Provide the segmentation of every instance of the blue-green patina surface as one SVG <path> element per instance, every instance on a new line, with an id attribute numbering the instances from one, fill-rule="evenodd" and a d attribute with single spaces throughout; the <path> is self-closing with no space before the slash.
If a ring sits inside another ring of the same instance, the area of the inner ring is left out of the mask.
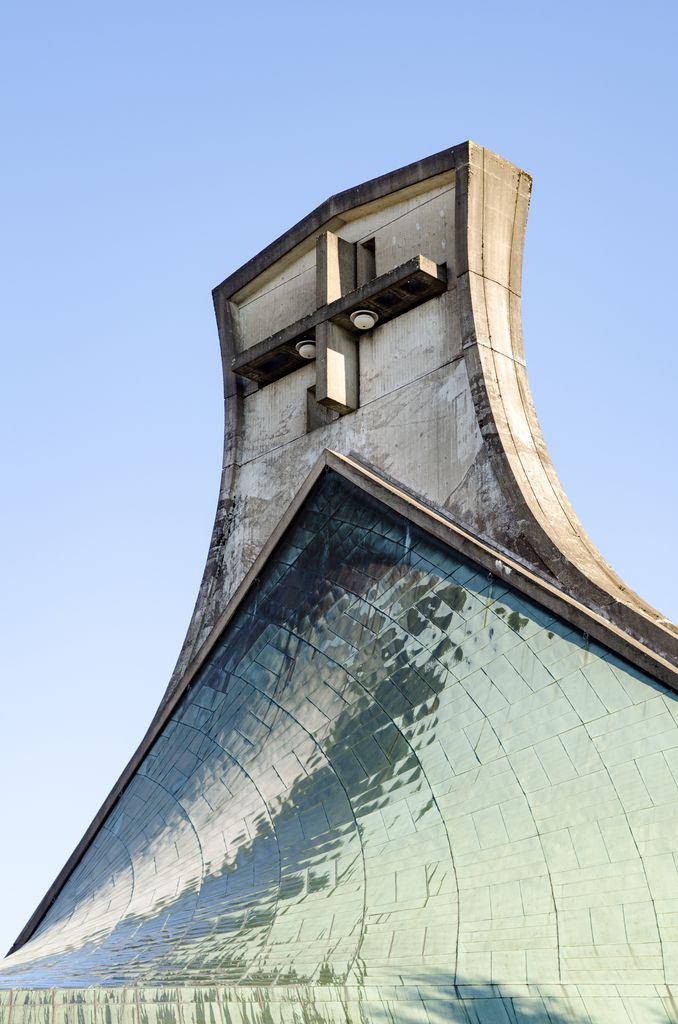
<path id="1" fill-rule="evenodd" d="M 338 478 L 325 473 L 119 802 L 30 941 L 0 967 L 0 1023 L 41 1024 L 98 1021 L 341 1022 L 665 1021 L 677 1020 L 671 987 L 678 982 L 678 731 L 676 703 L 667 690 Z"/>

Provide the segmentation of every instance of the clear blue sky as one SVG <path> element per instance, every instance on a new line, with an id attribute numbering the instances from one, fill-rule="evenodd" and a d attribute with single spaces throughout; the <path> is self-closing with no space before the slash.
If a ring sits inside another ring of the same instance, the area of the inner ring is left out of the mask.
<path id="1" fill-rule="evenodd" d="M 219 480 L 222 418 L 218 348 L 210 288 L 330 194 L 469 137 L 532 172 L 535 182 L 526 246 L 524 316 L 528 365 L 538 413 L 560 478 L 587 530 L 628 583 L 672 618 L 677 617 L 675 536 L 676 254 L 676 70 L 677 6 L 673 3 L 430 3 L 252 4 L 126 0 L 111 4 L 9 0 L 0 11 L 1 122 L 0 329 L 3 356 L 0 380 L 2 635 L 0 730 L 0 948 L 7 948 L 68 856 L 141 737 L 166 685 L 191 614 L 209 539 Z"/>

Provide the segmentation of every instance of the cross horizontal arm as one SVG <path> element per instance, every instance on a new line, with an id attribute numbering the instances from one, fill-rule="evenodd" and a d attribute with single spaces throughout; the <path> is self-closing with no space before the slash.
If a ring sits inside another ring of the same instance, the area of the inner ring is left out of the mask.
<path id="1" fill-rule="evenodd" d="M 359 309 L 373 310 L 378 316 L 379 325 L 447 290 L 447 274 L 445 264 L 438 264 L 422 255 L 418 255 L 401 265 L 311 313 L 238 355 L 233 359 L 232 368 L 234 372 L 265 386 L 305 364 L 305 360 L 296 352 L 295 345 L 298 340 L 314 335 L 317 325 L 330 321 L 356 334 L 360 333 L 350 320 L 350 314 Z"/>

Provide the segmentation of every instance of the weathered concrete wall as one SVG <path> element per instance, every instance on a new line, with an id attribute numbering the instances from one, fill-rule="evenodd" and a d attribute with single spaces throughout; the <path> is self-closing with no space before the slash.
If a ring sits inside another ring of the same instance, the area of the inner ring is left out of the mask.
<path id="1" fill-rule="evenodd" d="M 224 358 L 227 424 L 222 491 L 210 555 L 194 618 L 169 691 L 175 687 L 206 639 L 288 504 L 323 449 L 355 454 L 513 555 L 669 661 L 678 661 L 676 630 L 624 585 L 591 544 L 565 497 L 547 453 L 531 401 L 522 348 L 520 294 L 523 244 L 531 181 L 525 173 L 471 142 L 449 152 L 447 172 L 434 163 L 432 175 L 365 204 L 357 193 L 354 205 L 326 219 L 242 285 L 225 284 L 214 291 Z M 252 393 L 254 386 L 230 373 L 231 358 L 316 308 L 314 238 L 326 227 L 353 244 L 373 238 L 378 275 L 419 253 L 447 266 L 448 292 L 369 332 L 359 340 L 359 409 L 319 429 L 306 433 L 306 392 L 314 383 L 313 366 L 304 367 Z"/>

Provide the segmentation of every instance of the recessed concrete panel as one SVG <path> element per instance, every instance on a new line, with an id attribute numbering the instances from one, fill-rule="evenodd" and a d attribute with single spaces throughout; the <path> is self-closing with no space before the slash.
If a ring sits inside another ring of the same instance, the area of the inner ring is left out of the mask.
<path id="1" fill-rule="evenodd" d="M 239 350 L 248 349 L 265 338 L 316 309 L 316 280 L 315 249 L 265 285 L 265 288 L 238 305 L 240 318 Z"/>

